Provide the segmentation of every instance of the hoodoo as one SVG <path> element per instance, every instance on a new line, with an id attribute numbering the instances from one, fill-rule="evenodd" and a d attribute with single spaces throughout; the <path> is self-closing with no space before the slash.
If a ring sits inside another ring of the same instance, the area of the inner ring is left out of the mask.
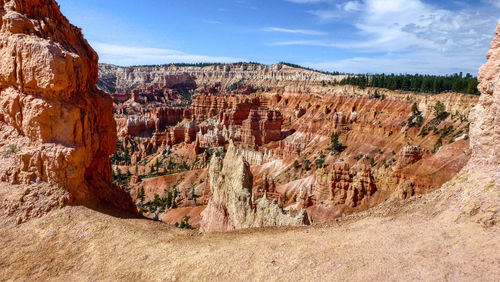
<path id="1" fill-rule="evenodd" d="M 1 192 L 6 194 L 5 207 L 11 215 L 16 214 L 18 222 L 47 212 L 53 207 L 74 203 L 95 204 L 103 200 L 119 206 L 127 206 L 126 194 L 112 187 L 110 156 L 116 149 L 116 124 L 113 117 L 112 98 L 96 88 L 97 78 L 98 56 L 83 37 L 80 29 L 74 26 L 63 16 L 54 0 L 0 0 L 0 28 L 0 150 L 3 154 L 0 170 Z"/>
<path id="2" fill-rule="evenodd" d="M 308 223 L 307 213 L 304 209 L 294 215 L 284 214 L 276 202 L 270 202 L 266 194 L 261 199 L 256 199 L 252 198 L 252 192 L 253 176 L 246 161 L 231 140 L 228 149 L 224 158 L 214 155 L 210 162 L 209 175 L 210 173 L 210 187 L 212 195 L 209 201 L 207 208 L 201 213 L 201 225 L 200 229 L 203 231 L 227 231 L 245 228 L 254 227 L 293 225 L 303 225 Z"/>

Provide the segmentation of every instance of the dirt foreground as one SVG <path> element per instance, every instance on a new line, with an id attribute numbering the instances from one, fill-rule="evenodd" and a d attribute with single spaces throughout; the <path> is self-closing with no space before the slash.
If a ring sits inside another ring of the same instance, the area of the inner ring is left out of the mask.
<path id="1" fill-rule="evenodd" d="M 468 217 L 456 217 L 455 211 L 463 202 L 464 191 L 449 190 L 445 188 L 425 196 L 415 197 L 405 202 L 389 203 L 365 213 L 349 217 L 321 226 L 255 229 L 225 233 L 203 233 L 175 228 L 168 225 L 144 219 L 118 217 L 82 207 L 67 207 L 52 212 L 47 216 L 14 226 L 4 220 L 0 230 L 0 280 L 56 280 L 60 281 L 113 280 L 163 281 L 170 280 L 345 280 L 364 281 L 368 280 L 469 281 L 498 281 L 500 277 L 500 234 L 498 224 L 487 227 L 483 224 L 474 222 Z M 476 183 L 470 183 L 471 188 L 478 189 Z M 459 178 L 454 182 L 464 182 L 464 178 Z"/>

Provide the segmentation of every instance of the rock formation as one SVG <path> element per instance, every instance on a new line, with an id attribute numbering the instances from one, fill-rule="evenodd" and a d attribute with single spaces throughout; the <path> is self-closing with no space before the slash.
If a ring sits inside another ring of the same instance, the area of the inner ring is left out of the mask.
<path id="1" fill-rule="evenodd" d="M 422 158 L 424 154 L 424 150 L 418 146 L 406 146 L 399 152 L 398 157 L 395 169 L 399 169 L 405 167 L 414 163 L 422 159 Z"/>
<path id="2" fill-rule="evenodd" d="M 490 50 L 487 55 L 488 60 L 480 69 L 478 75 L 479 84 L 478 88 L 482 94 L 477 105 L 473 109 L 470 114 L 469 118 L 471 122 L 470 132 L 472 155 L 468 165 L 469 169 L 478 166 L 489 166 L 496 167 L 500 165 L 500 143 L 497 141 L 500 140 L 500 117 L 497 112 L 500 107 L 500 74 L 499 70 L 500 64 L 500 25 L 496 30 L 496 38 L 492 41 Z"/>
<path id="3" fill-rule="evenodd" d="M 0 180 L 25 190 L 21 203 L 4 203 L 10 214 L 19 213 L 18 221 L 44 213 L 52 206 L 61 206 L 72 202 L 91 203 L 100 199 L 110 201 L 118 205 L 124 205 L 125 196 L 111 186 L 111 166 L 109 157 L 116 149 L 116 124 L 113 117 L 112 101 L 109 96 L 95 87 L 97 80 L 97 55 L 83 37 L 80 29 L 71 25 L 61 13 L 55 1 L 51 0 L 36 1 L 0 0 L 1 23 L 0 40 L 0 147 L 2 154 L 2 166 L 0 170 Z M 48 207 L 36 202 L 38 198 L 52 203 Z"/>
<path id="4" fill-rule="evenodd" d="M 302 225 L 307 223 L 307 215 L 305 210 L 300 210 L 295 216 L 284 214 L 276 202 L 270 202 L 265 195 L 256 202 L 255 209 L 252 208 L 252 194 L 253 176 L 249 169 L 249 166 L 231 141 L 227 152 L 224 158 L 214 155 L 211 160 L 209 169 L 210 187 L 212 194 L 207 207 L 201 214 L 201 230 L 206 232 L 219 231 L 227 231 L 245 228 L 271 226 L 294 225 Z"/>
<path id="5" fill-rule="evenodd" d="M 500 147 L 498 143 L 500 132 L 498 110 L 500 106 L 500 21 L 496 31 L 496 36 L 492 42 L 487 57 L 488 61 L 480 68 L 478 76 L 481 95 L 478 103 L 472 110 L 469 117 L 471 121 L 470 132 L 472 155 L 465 168 L 454 179 L 443 185 L 444 199 L 445 204 L 453 200 L 453 208 L 446 212 L 455 214 L 457 222 L 460 218 L 470 219 L 486 227 L 497 224 L 500 220 Z"/>
<path id="6" fill-rule="evenodd" d="M 318 170 L 316 176 L 316 186 L 314 190 L 315 199 L 317 204 L 323 204 L 344 205 L 348 207 L 355 207 L 362 204 L 367 201 L 377 189 L 375 185 L 374 179 L 368 166 L 363 165 L 359 171 L 355 172 L 352 171 L 347 163 L 336 163 L 333 167 L 330 172 L 328 168 L 323 168 Z"/>
<path id="7" fill-rule="evenodd" d="M 276 201 L 276 202 L 279 206 L 283 206 L 284 204 L 284 198 L 283 200 L 281 194 L 276 191 L 276 185 L 273 180 L 269 176 L 265 175 L 263 177 L 263 184 L 259 187 L 253 190 L 252 195 L 253 206 L 255 209 L 257 200 L 264 197 L 265 196 L 268 200 L 272 201 Z"/>
<path id="8" fill-rule="evenodd" d="M 319 84 L 322 81 L 332 81 L 343 78 L 340 76 L 335 76 L 279 64 L 270 66 L 248 63 L 241 64 L 204 66 L 206 67 L 168 65 L 160 66 L 128 67 L 120 67 L 112 65 L 103 64 L 99 65 L 99 70 L 100 76 L 99 87 L 104 90 L 116 94 L 120 94 L 126 92 L 132 92 L 138 88 L 154 86 L 157 93 L 161 87 L 166 88 L 174 88 L 193 89 L 202 85 L 209 86 L 216 86 L 222 88 L 226 88 L 233 84 L 238 85 L 237 93 L 238 92 L 243 94 L 254 91 L 247 89 L 253 86 L 264 86 L 268 87 L 282 83 L 288 83 L 299 84 L 305 82 L 314 82 Z M 239 85 L 242 81 L 250 83 L 250 85 Z M 157 97 L 168 97 L 161 92 L 162 95 L 154 95 Z M 206 87 L 207 92 L 215 87 Z"/>
<path id="9" fill-rule="evenodd" d="M 279 111 L 263 109 L 259 109 L 255 110 L 251 110 L 247 119 L 242 122 L 242 142 L 247 145 L 253 148 L 266 144 L 272 141 L 279 141 L 281 137 L 281 128 L 283 117 Z"/>

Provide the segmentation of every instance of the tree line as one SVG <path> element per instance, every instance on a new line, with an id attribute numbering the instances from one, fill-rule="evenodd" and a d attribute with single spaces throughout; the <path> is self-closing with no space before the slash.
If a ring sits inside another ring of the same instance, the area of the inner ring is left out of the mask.
<path id="1" fill-rule="evenodd" d="M 333 72 L 319 70 L 307 67 L 306 67 L 296 64 L 280 61 L 282 62 L 277 63 L 280 64 L 295 68 L 312 71 L 324 74 L 331 75 L 338 75 L 345 74 L 337 71 L 333 71 Z"/>
<path id="2" fill-rule="evenodd" d="M 479 95 L 477 78 L 468 73 L 464 76 L 462 73 L 445 76 L 410 74 L 392 74 L 388 75 L 384 74 L 366 75 L 350 75 L 340 81 L 340 85 L 354 85 L 363 89 L 366 87 L 372 87 L 385 88 L 391 90 L 398 90 L 418 92 L 429 93 L 435 94 L 449 91 L 470 94 Z"/>

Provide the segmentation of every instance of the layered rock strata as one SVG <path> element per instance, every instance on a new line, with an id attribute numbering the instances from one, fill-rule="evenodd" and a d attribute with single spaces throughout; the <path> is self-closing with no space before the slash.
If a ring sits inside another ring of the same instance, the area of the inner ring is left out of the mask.
<path id="1" fill-rule="evenodd" d="M 316 174 L 316 184 L 313 193 L 316 204 L 343 205 L 354 208 L 355 207 L 361 205 L 367 206 L 370 198 L 377 190 L 374 179 L 368 166 L 363 165 L 359 171 L 352 171 L 347 163 L 336 163 L 332 169 L 324 168 L 318 170 Z"/>
<path id="2" fill-rule="evenodd" d="M 97 55 L 83 37 L 80 29 L 70 24 L 62 14 L 54 0 L 32 1 L 9 0 L 0 2 L 1 29 L 0 34 L 0 149 L 2 153 L 2 166 L 0 170 L 0 179 L 23 189 L 29 185 L 39 187 L 26 190 L 26 196 L 42 190 L 45 198 L 51 199 L 59 206 L 73 202 L 95 202 L 98 198 L 111 201 L 118 205 L 123 205 L 124 196 L 111 186 L 111 166 L 109 157 L 116 149 L 116 125 L 113 115 L 112 101 L 109 96 L 95 87 L 97 80 Z M 10 205 L 9 214 L 24 209 L 21 221 L 33 215 L 41 214 L 50 208 L 39 206 L 31 201 L 21 201 L 23 203 Z"/>
<path id="3" fill-rule="evenodd" d="M 142 117 L 135 116 L 127 118 L 125 130 L 121 132 L 120 136 L 152 136 L 156 147 L 170 146 L 182 143 L 190 144 L 198 138 L 202 146 L 213 147 L 219 146 L 230 139 L 236 142 L 241 142 L 244 146 L 255 149 L 272 141 L 279 141 L 281 137 L 281 127 L 284 119 L 279 111 L 261 107 L 266 104 L 259 98 L 255 97 L 251 98 L 243 96 L 208 96 L 203 94 L 196 97 L 192 106 L 184 108 L 158 107 Z"/>
<path id="4" fill-rule="evenodd" d="M 178 88 L 182 86 L 185 88 L 194 88 L 209 85 L 217 85 L 224 88 L 234 84 L 238 86 L 238 92 L 243 93 L 249 93 L 248 85 L 238 85 L 242 81 L 251 83 L 251 85 L 262 86 L 278 85 L 281 83 L 303 84 L 305 82 L 314 82 L 319 83 L 323 81 L 333 81 L 341 79 L 343 76 L 336 76 L 288 66 L 283 64 L 276 64 L 271 66 L 247 63 L 242 64 L 224 65 L 215 65 L 202 67 L 166 65 L 162 66 L 126 67 L 120 67 L 112 65 L 103 64 L 99 65 L 100 78 L 99 87 L 111 93 L 123 93 L 140 86 L 156 86 L 160 85 L 166 88 Z"/>
<path id="5" fill-rule="evenodd" d="M 397 163 L 395 167 L 396 170 L 405 167 L 421 160 L 424 154 L 424 150 L 418 146 L 405 146 L 400 152 L 398 155 Z"/>

